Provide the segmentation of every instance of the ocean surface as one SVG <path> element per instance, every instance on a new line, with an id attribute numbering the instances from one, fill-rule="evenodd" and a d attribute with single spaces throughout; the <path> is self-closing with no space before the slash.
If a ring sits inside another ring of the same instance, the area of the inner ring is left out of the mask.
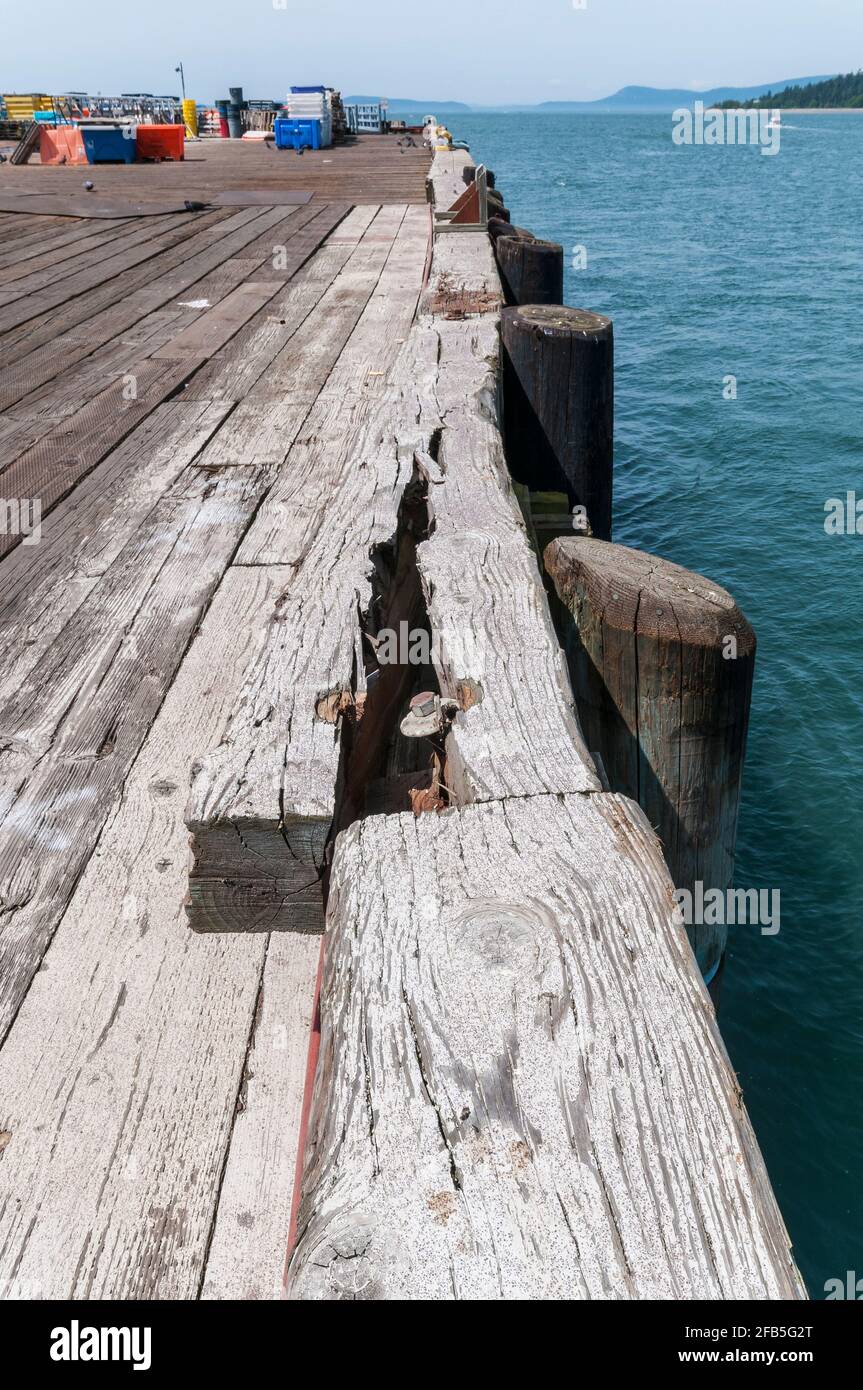
<path id="1" fill-rule="evenodd" d="M 756 927 L 733 928 L 719 1019 L 810 1293 L 823 1299 L 825 1280 L 863 1272 L 863 535 L 826 535 L 824 502 L 863 485 L 863 114 L 783 114 L 781 149 L 774 158 L 749 147 L 676 147 L 669 116 L 463 115 L 449 117 L 453 131 L 493 170 L 515 222 L 566 248 L 566 302 L 611 316 L 616 340 L 615 538 L 703 573 L 730 589 L 757 631 L 759 650 L 737 861 L 736 886 L 781 890 L 781 930 L 767 937 Z M 724 399 L 724 380 L 737 377 L 737 399 Z M 586 270 L 573 268 L 574 248 L 586 248 Z"/>

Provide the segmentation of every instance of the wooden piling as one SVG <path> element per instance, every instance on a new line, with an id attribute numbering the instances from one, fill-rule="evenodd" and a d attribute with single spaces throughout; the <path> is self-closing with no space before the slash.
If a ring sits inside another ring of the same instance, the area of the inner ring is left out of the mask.
<path id="1" fill-rule="evenodd" d="M 515 479 L 533 490 L 566 492 L 571 506 L 584 508 L 591 534 L 605 540 L 611 540 L 613 469 L 613 328 L 609 318 L 580 309 L 543 304 L 504 308 L 501 318 L 504 353 L 504 410 L 508 465 Z"/>
<path id="2" fill-rule="evenodd" d="M 465 166 L 462 171 L 462 176 L 466 185 L 472 184 L 475 180 L 477 166 L 471 164 Z M 493 170 L 486 168 L 486 176 L 488 188 L 492 190 L 496 189 L 496 177 Z"/>
<path id="3" fill-rule="evenodd" d="M 489 217 L 488 228 L 489 234 L 495 244 L 499 237 L 516 237 L 529 241 L 534 240 L 533 234 L 526 230 L 513 224 L 505 218 L 499 217 L 493 211 Z"/>
<path id="4" fill-rule="evenodd" d="M 500 237 L 496 245 L 497 262 L 508 305 L 560 305 L 563 298 L 563 247 L 548 241 L 515 237 Z"/>
<path id="5" fill-rule="evenodd" d="M 653 555 L 587 538 L 556 539 L 545 551 L 545 563 L 560 600 L 559 624 L 587 746 L 599 753 L 612 789 L 637 801 L 657 831 L 675 887 L 697 895 L 696 884 L 724 893 L 733 881 L 736 832 L 750 707 L 756 644 L 754 632 L 730 594 L 710 581 Z M 727 925 L 692 924 L 690 934 L 702 972 L 708 981 L 716 974 L 726 946 Z"/>

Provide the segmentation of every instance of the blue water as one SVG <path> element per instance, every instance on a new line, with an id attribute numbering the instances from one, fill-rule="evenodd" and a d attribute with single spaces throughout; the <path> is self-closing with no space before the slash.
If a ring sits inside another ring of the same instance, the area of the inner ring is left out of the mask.
<path id="1" fill-rule="evenodd" d="M 755 926 L 733 930 L 720 1022 L 810 1293 L 823 1298 L 825 1281 L 863 1268 L 863 537 L 826 535 L 824 502 L 854 488 L 863 500 L 863 115 L 785 115 L 780 153 L 772 159 L 749 147 L 674 147 L 669 116 L 458 116 L 453 128 L 494 171 L 515 222 L 563 245 L 567 253 L 566 302 L 612 316 L 616 343 L 615 540 L 661 554 L 728 586 L 758 632 L 759 652 L 738 850 L 737 885 L 781 890 L 781 933 L 764 938 Z M 587 270 L 571 268 L 572 248 L 586 247 Z M 737 400 L 723 400 L 723 378 L 737 376 Z"/>

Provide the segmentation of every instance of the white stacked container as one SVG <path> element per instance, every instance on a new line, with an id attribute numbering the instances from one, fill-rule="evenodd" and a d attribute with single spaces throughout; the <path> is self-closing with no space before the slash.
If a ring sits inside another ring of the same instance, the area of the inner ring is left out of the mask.
<path id="1" fill-rule="evenodd" d="M 290 119 L 301 120 L 316 120 L 321 122 L 322 146 L 329 147 L 332 143 L 332 90 L 328 89 L 322 92 L 289 92 L 286 103 Z"/>

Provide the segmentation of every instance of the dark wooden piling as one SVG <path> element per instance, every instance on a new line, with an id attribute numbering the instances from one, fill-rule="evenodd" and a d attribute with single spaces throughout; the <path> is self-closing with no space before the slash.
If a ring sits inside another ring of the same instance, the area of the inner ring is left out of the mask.
<path id="1" fill-rule="evenodd" d="M 509 220 L 499 217 L 491 210 L 488 225 L 488 231 L 494 244 L 501 237 L 517 237 L 524 240 L 530 241 L 534 240 L 533 234 L 525 229 L 512 224 Z"/>
<path id="2" fill-rule="evenodd" d="M 499 237 L 495 248 L 498 267 L 508 305 L 560 305 L 563 298 L 563 247 L 548 241 L 515 237 Z"/>
<path id="3" fill-rule="evenodd" d="M 507 456 L 512 476 L 532 490 L 566 492 L 571 507 L 584 508 L 591 534 L 605 540 L 611 539 L 613 471 L 613 332 L 611 320 L 600 315 L 568 307 L 534 304 L 503 309 L 502 334 L 504 353 L 504 403 Z"/>
<path id="4" fill-rule="evenodd" d="M 462 174 L 465 184 L 470 185 L 475 181 L 477 165 L 469 165 L 462 170 Z M 488 188 L 492 190 L 496 189 L 496 177 L 493 170 L 486 168 L 486 178 Z"/>
<path id="5" fill-rule="evenodd" d="M 733 881 L 736 832 L 751 698 L 756 642 L 752 628 L 729 593 L 712 582 L 653 555 L 587 538 L 556 539 L 545 551 L 545 564 L 560 601 L 558 617 L 585 739 L 590 750 L 599 752 L 612 789 L 638 801 L 657 832 L 674 883 L 697 897 L 696 884 L 725 893 Z M 715 975 L 725 951 L 727 924 L 693 923 L 689 932 L 705 979 Z"/>

